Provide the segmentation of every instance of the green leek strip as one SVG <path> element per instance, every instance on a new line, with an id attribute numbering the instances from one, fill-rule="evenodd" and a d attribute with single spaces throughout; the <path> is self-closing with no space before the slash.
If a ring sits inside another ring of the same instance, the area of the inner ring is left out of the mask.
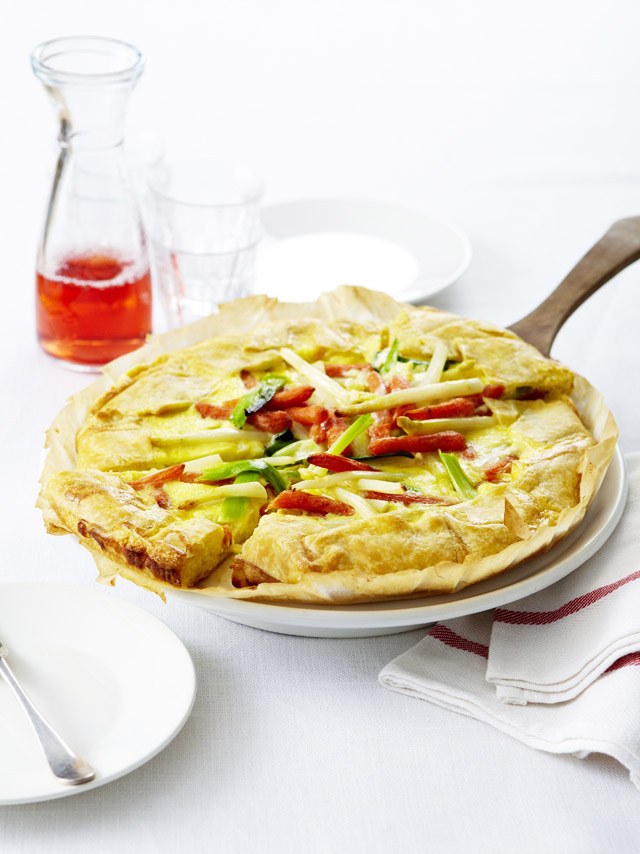
<path id="1" fill-rule="evenodd" d="M 394 339 L 394 340 L 390 347 L 383 363 L 380 368 L 380 373 L 386 373 L 390 371 L 393 366 L 397 363 L 398 359 L 399 344 L 398 339 Z"/>
<path id="2" fill-rule="evenodd" d="M 459 396 L 479 393 L 483 390 L 484 384 L 478 377 L 468 379 L 447 381 L 426 385 L 419 385 L 397 391 L 344 407 L 340 410 L 340 414 L 348 416 L 383 410 L 400 405 L 424 403 L 436 400 L 446 400 Z"/>
<path id="3" fill-rule="evenodd" d="M 284 448 L 277 450 L 271 455 L 274 461 L 281 456 L 294 457 L 302 461 L 312 454 L 322 452 L 321 447 L 311 439 L 297 441 L 292 444 L 288 445 Z"/>
<path id="4" fill-rule="evenodd" d="M 288 429 L 274 437 L 273 441 L 269 444 L 265 450 L 265 456 L 271 456 L 277 452 L 297 441 L 290 429 Z"/>
<path id="5" fill-rule="evenodd" d="M 337 486 L 334 491 L 335 496 L 341 501 L 353 507 L 360 516 L 364 518 L 372 518 L 378 515 L 372 504 L 366 499 L 350 491 Z"/>
<path id="6" fill-rule="evenodd" d="M 352 398 L 349 392 L 319 369 L 310 364 L 289 348 L 283 347 L 280 351 L 281 357 L 310 383 L 316 389 L 316 397 L 321 398 L 324 405 L 333 408 L 345 407 L 349 404 Z"/>
<path id="7" fill-rule="evenodd" d="M 491 427 L 497 422 L 494 416 L 474 416 L 419 420 L 413 420 L 405 416 L 399 416 L 397 425 L 408 434 L 431 434 L 444 431 L 454 431 L 463 433 L 469 430 L 476 430 Z"/>
<path id="8" fill-rule="evenodd" d="M 439 456 L 457 494 L 464 500 L 470 500 L 476 498 L 476 492 L 473 486 L 464 472 L 455 454 L 451 453 L 444 453 L 438 449 Z"/>
<path id="9" fill-rule="evenodd" d="M 222 523 L 240 521 L 245 515 L 248 509 L 250 499 L 243 497 L 229 497 L 224 500 L 219 518 Z M 246 483 L 258 480 L 260 475 L 254 472 L 246 471 L 239 474 L 234 480 L 234 484 L 241 483 Z"/>
<path id="10" fill-rule="evenodd" d="M 243 427 L 247 420 L 247 416 L 256 412 L 272 399 L 276 392 L 282 388 L 285 384 L 286 380 L 282 377 L 272 376 L 261 381 L 257 385 L 241 398 L 235 406 L 229 418 L 230 422 L 239 429 Z"/>
<path id="11" fill-rule="evenodd" d="M 328 450 L 329 454 L 340 455 L 352 442 L 356 438 L 370 427 L 373 422 L 373 415 L 367 414 L 359 417 L 338 437 Z"/>
<path id="12" fill-rule="evenodd" d="M 294 489 L 325 489 L 341 483 L 357 480 L 383 480 L 393 482 L 400 482 L 406 479 L 407 475 L 404 473 L 388 472 L 377 472 L 357 471 L 349 471 L 333 473 L 320 477 L 310 478 L 302 480 L 294 485 Z"/>
<path id="13" fill-rule="evenodd" d="M 440 341 L 436 345 L 428 368 L 425 374 L 419 379 L 426 384 L 440 382 L 442 374 L 447 358 L 448 351 L 447 346 L 444 342 Z"/>
<path id="14" fill-rule="evenodd" d="M 253 473 L 265 478 L 277 494 L 288 489 L 288 484 L 278 470 L 269 463 L 261 459 L 241 460 L 203 470 L 199 481 L 215 481 L 224 480 L 238 476 L 242 473 Z"/>

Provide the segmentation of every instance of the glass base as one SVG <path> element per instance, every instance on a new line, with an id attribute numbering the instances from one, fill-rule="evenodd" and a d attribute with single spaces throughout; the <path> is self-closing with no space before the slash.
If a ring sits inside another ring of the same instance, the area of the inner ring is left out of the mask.
<path id="1" fill-rule="evenodd" d="M 56 362 L 79 372 L 98 373 L 103 366 L 116 358 L 139 348 L 145 344 L 146 338 L 120 339 L 113 341 L 54 341 L 40 337 L 39 342 L 42 349 L 47 356 Z M 78 358 L 79 353 L 90 358 Z"/>

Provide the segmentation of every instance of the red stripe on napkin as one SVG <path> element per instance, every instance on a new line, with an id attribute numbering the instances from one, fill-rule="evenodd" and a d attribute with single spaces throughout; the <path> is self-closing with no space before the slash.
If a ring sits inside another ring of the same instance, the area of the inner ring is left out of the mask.
<path id="1" fill-rule="evenodd" d="M 604 672 L 606 673 L 611 672 L 623 667 L 633 665 L 640 665 L 640 651 L 636 651 L 627 654 L 616 661 Z"/>
<path id="2" fill-rule="evenodd" d="M 640 578 L 640 570 L 639 570 L 611 584 L 595 589 L 566 603 L 554 611 L 528 612 L 519 612 L 500 608 L 496 609 L 493 621 L 517 625 L 545 625 L 556 621 L 574 613 L 596 602 L 605 596 L 626 584 Z"/>
<path id="3" fill-rule="evenodd" d="M 431 636 L 449 646 L 458 649 L 476 654 L 487 659 L 489 654 L 489 647 L 462 637 L 443 625 L 437 624 L 429 633 Z"/>

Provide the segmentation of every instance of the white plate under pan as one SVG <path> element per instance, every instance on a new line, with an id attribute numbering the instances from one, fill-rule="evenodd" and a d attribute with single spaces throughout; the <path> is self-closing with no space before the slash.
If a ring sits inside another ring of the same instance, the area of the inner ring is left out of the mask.
<path id="1" fill-rule="evenodd" d="M 615 529 L 624 509 L 628 488 L 625 466 L 620 449 L 616 448 L 611 464 L 596 498 L 581 524 L 565 539 L 549 551 L 495 577 L 466 588 L 459 593 L 396 601 L 343 606 L 269 604 L 218 597 L 190 592 L 172 591 L 168 594 L 170 598 L 201 607 L 232 621 L 263 630 L 302 636 L 336 638 L 375 636 L 413 630 L 436 622 L 486 610 L 513 602 L 543 589 L 564 577 L 588 560 L 604 543 Z"/>

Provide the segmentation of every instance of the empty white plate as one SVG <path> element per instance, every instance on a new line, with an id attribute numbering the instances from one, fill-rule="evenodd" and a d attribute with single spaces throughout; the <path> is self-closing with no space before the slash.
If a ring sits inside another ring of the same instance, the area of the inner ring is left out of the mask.
<path id="1" fill-rule="evenodd" d="M 173 632 L 152 615 L 100 588 L 88 589 L 49 583 L 7 583 L 0 585 L 0 638 L 9 651 L 8 663 L 31 698 L 64 740 L 96 770 L 96 778 L 88 783 L 72 787 L 57 780 L 51 773 L 23 711 L 6 683 L 0 677 L 0 805 L 34 802 L 78 794 L 109 782 L 137 768 L 163 749 L 177 734 L 189 716 L 195 696 L 195 672 L 188 652 Z"/>
<path id="2" fill-rule="evenodd" d="M 385 203 L 354 200 L 318 199 L 279 204 L 263 209 L 264 234 L 257 256 L 255 291 L 293 302 L 315 300 L 322 293 L 344 284 L 362 286 L 382 291 L 403 301 L 419 301 L 434 294 L 460 277 L 470 264 L 471 248 L 468 239 L 457 227 L 429 214 Z"/>

